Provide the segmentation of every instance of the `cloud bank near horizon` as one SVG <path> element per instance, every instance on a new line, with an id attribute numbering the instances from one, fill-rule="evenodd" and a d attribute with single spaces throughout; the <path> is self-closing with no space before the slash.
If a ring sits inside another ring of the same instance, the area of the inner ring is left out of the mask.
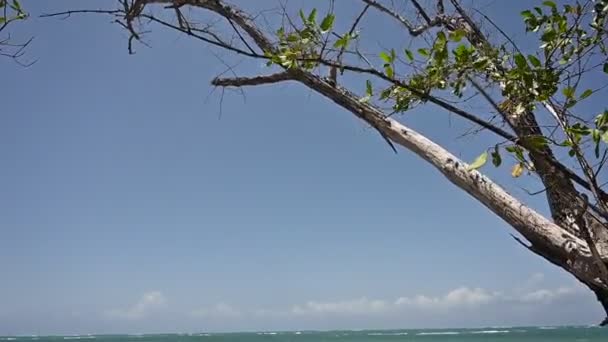
<path id="1" fill-rule="evenodd" d="M 372 319 L 377 318 L 385 320 L 416 317 L 442 317 L 457 316 L 468 317 L 472 320 L 477 315 L 483 317 L 488 313 L 499 312 L 504 315 L 546 311 L 552 313 L 554 305 L 566 302 L 585 303 L 593 301 L 592 295 L 580 284 L 576 283 L 566 286 L 542 287 L 543 274 L 535 274 L 525 281 L 517 288 L 506 291 L 491 290 L 478 287 L 461 286 L 439 295 L 419 294 L 388 299 L 363 296 L 356 298 L 333 300 L 311 300 L 286 306 L 282 308 L 268 308 L 260 307 L 246 308 L 226 302 L 220 302 L 214 305 L 187 309 L 171 307 L 171 303 L 161 291 L 152 291 L 145 293 L 133 306 L 120 309 L 107 310 L 104 314 L 107 319 L 130 321 L 145 321 L 153 314 L 159 315 L 170 312 L 174 316 L 182 316 L 195 322 L 210 323 L 220 323 L 229 326 L 236 326 L 245 321 L 259 320 L 291 322 L 318 320 Z"/>

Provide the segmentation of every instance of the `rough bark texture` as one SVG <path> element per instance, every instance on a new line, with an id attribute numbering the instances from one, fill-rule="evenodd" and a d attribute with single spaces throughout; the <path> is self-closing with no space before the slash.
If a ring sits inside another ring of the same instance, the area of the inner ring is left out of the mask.
<path id="1" fill-rule="evenodd" d="M 443 148 L 422 135 L 394 120 L 385 117 L 381 111 L 367 104 L 362 104 L 357 97 L 345 90 L 333 87 L 316 76 L 302 72 L 294 72 L 296 80 L 327 97 L 369 124 L 396 143 L 420 156 L 436 168 L 451 182 L 471 195 L 513 227 L 532 244 L 529 248 L 536 253 L 572 274 L 591 289 L 596 295 L 604 310 L 608 313 L 608 287 L 602 280 L 602 275 L 594 260 L 586 243 L 576 234 L 563 229 L 559 223 L 555 224 L 511 196 L 505 190 L 477 171 L 467 171 L 467 165 Z M 572 200 L 553 204 L 557 208 L 561 209 L 560 204 L 570 211 Z M 554 187 L 557 198 L 561 200 L 568 197 L 559 194 L 559 188 Z M 599 257 L 608 261 L 608 256 L 602 249 Z M 553 174 L 545 178 L 558 177 Z"/>

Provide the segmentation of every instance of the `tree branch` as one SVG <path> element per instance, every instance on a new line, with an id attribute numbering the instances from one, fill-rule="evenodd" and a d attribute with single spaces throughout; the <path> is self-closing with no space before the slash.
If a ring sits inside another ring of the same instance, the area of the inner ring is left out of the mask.
<path id="1" fill-rule="evenodd" d="M 289 72 L 285 71 L 270 75 L 266 75 L 253 77 L 222 78 L 217 77 L 212 80 L 211 84 L 215 86 L 230 87 L 234 87 L 253 86 L 276 83 L 293 79 Z"/>
<path id="2" fill-rule="evenodd" d="M 438 26 L 442 24 L 443 18 L 439 16 L 434 17 L 436 18 L 431 19 L 426 16 L 427 24 L 415 27 L 405 18 L 396 12 L 392 10 L 381 4 L 375 0 L 361 0 L 371 6 L 395 19 L 403 25 L 408 31 L 411 36 L 415 37 L 423 33 L 432 27 Z"/>

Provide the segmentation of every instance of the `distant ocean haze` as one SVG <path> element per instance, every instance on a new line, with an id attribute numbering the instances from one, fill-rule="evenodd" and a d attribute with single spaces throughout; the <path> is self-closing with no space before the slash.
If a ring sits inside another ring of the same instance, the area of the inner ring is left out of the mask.
<path id="1" fill-rule="evenodd" d="M 602 341 L 608 341 L 608 329 L 590 326 L 588 327 L 502 327 L 478 329 L 442 329 L 410 330 L 369 330 L 347 331 L 272 331 L 237 333 L 210 333 L 149 334 L 109 335 L 97 335 L 93 334 L 81 335 L 49 336 L 8 336 L 0 337 L 0 341 L 27 342 L 31 341 L 42 342 L 56 342 L 68 340 L 93 340 L 97 342 L 229 342 L 328 342 L 356 342 L 437 341 L 461 342 L 474 341 L 492 342 L 527 341 L 541 342 L 558 341 L 583 341 L 587 342 Z"/>

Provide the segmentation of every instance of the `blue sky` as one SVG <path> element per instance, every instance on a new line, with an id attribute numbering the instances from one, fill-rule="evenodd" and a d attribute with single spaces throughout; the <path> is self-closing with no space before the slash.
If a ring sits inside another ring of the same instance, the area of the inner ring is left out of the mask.
<path id="1" fill-rule="evenodd" d="M 418 158 L 403 150 L 395 156 L 376 134 L 335 105 L 294 83 L 247 89 L 245 99 L 235 92 L 213 91 L 208 82 L 226 68 L 218 59 L 232 63 L 241 60 L 158 28 L 147 38 L 153 48 L 138 46 L 133 57 L 126 53 L 126 34 L 104 17 L 82 16 L 64 20 L 34 18 L 40 13 L 79 6 L 80 1 L 24 2 L 34 19 L 13 29 L 17 37 L 36 37 L 27 55 L 39 61 L 25 70 L 6 59 L 0 62 L 3 85 L 0 124 L 0 334 L 29 334 L 428 327 L 595 323 L 602 318 L 598 304 L 573 278 L 523 249 L 510 238 L 510 228 Z M 433 107 L 424 107 L 402 120 L 433 138 L 469 161 L 493 140 L 484 134 L 455 139 L 469 126 Z M 477 1 L 473 3 L 521 39 L 520 11 L 528 2 Z M 372 15 L 362 24 L 372 38 L 402 39 L 390 24 Z M 508 169 L 486 170 L 518 195 L 525 194 L 517 186 L 538 189 L 534 179 L 509 180 Z M 243 62 L 235 69 L 245 76 L 265 71 L 259 63 Z M 359 10 L 338 0 L 338 8 L 349 19 Z M 546 212 L 542 197 L 526 198 L 527 202 Z M 275 5 L 275 1 L 259 1 L 261 7 Z"/>

